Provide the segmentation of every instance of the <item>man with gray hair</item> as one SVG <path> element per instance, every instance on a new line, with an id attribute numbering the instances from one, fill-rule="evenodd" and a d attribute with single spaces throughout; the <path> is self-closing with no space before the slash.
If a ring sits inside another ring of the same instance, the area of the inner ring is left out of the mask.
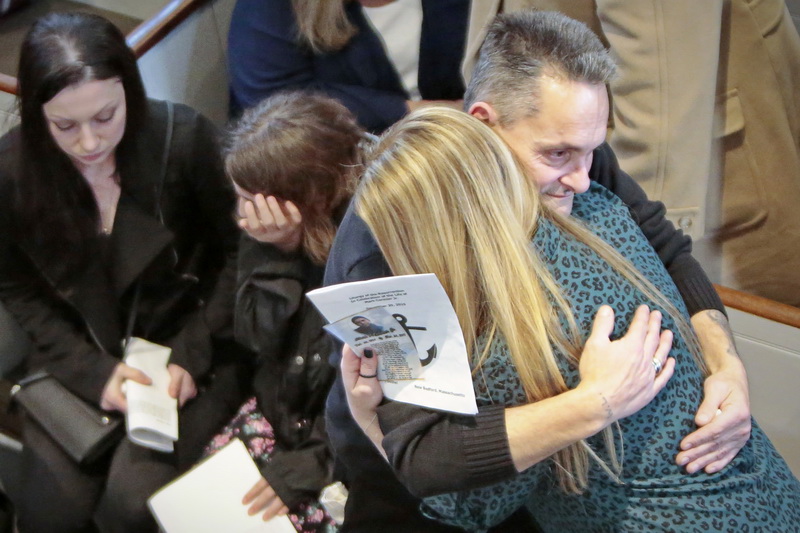
<path id="1" fill-rule="evenodd" d="M 496 18 L 481 47 L 481 52 L 465 94 L 465 106 L 468 111 L 474 103 L 481 101 L 491 102 L 504 126 L 523 118 L 536 114 L 541 103 L 541 84 L 545 78 L 557 78 L 578 81 L 591 85 L 607 85 L 617 74 L 617 66 L 599 40 L 582 25 L 571 19 L 559 16 L 555 13 L 543 12 L 535 16 L 508 16 Z"/>
<path id="2" fill-rule="evenodd" d="M 488 28 L 497 13 L 537 9 L 558 11 L 587 24 L 605 45 L 620 66 L 620 75 L 607 86 L 613 102 L 608 140 L 625 171 L 643 188 L 651 199 L 665 203 L 667 218 L 693 238 L 693 252 L 711 279 L 722 285 L 800 307 L 800 254 L 800 212 L 795 208 L 800 192 L 800 108 L 797 97 L 800 92 L 800 38 L 797 16 L 793 25 L 791 6 L 800 6 L 800 0 L 652 0 L 643 2 L 612 0 L 482 0 L 471 3 L 467 44 L 462 70 L 468 80 Z"/>
<path id="3" fill-rule="evenodd" d="M 541 192 L 545 202 L 562 213 L 570 213 L 574 196 L 587 190 L 592 179 L 618 195 L 629 207 L 632 215 L 668 269 L 690 311 L 711 373 L 705 383 L 705 398 L 695 418 L 699 429 L 684 437 L 676 461 L 690 473 L 703 469 L 710 473 L 720 470 L 732 459 L 749 438 L 750 424 L 746 375 L 736 353 L 719 298 L 697 262 L 691 256 L 691 241 L 664 219 L 664 206 L 648 201 L 642 190 L 618 167 L 615 156 L 605 141 L 609 105 L 605 85 L 615 74 L 615 66 L 596 36 L 582 24 L 560 14 L 523 12 L 499 16 L 490 27 L 464 101 L 467 111 L 492 127 L 512 148 Z M 436 412 L 397 402 L 387 402 L 378 408 L 377 422 L 384 434 L 383 444 L 391 469 L 351 418 L 340 374 L 328 399 L 328 432 L 350 490 L 343 531 L 457 531 L 424 519 L 418 509 L 419 497 L 480 487 L 509 479 L 542 459 L 538 454 L 554 436 L 541 431 L 527 406 L 508 408 L 501 406 L 482 407 L 474 418 Z M 326 285 L 392 275 L 366 225 L 350 209 L 343 220 L 329 258 L 325 278 Z M 506 524 L 497 531 L 513 531 L 514 525 Z"/>

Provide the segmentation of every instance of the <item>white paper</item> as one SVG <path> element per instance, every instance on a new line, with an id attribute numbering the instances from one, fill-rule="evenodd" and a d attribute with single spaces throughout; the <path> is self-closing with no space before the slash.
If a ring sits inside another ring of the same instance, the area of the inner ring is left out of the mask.
<path id="1" fill-rule="evenodd" d="M 170 397 L 168 391 L 170 380 L 167 365 L 172 349 L 138 338 L 132 338 L 127 346 L 125 359 L 126 364 L 143 372 L 152 380 L 152 385 L 145 385 L 129 380 L 125 381 L 125 390 L 128 407 L 126 422 L 128 436 L 134 443 L 163 452 L 172 452 L 174 448 L 173 444 L 178 438 L 178 406 L 177 399 Z"/>
<path id="2" fill-rule="evenodd" d="M 260 473 L 245 446 L 239 439 L 234 439 L 226 446 L 188 472 L 159 490 L 148 499 L 148 506 L 165 533 L 217 533 L 222 532 L 251 533 L 297 533 L 288 516 L 279 516 L 265 523 L 259 514 L 252 516 L 247 515 L 248 506 L 242 505 L 241 500 L 261 477 Z"/>
<path id="3" fill-rule="evenodd" d="M 360 355 L 367 346 L 378 354 L 378 374 L 384 394 L 389 399 L 436 409 L 466 414 L 477 414 L 477 409 L 468 357 L 460 325 L 448 297 L 434 274 L 415 275 L 381 278 L 326 287 L 309 292 L 308 296 L 330 324 L 326 329 L 348 344 Z M 358 317 L 368 318 L 367 322 L 353 320 Z"/>
<path id="4" fill-rule="evenodd" d="M 359 354 L 363 354 L 365 348 L 373 348 L 378 354 L 377 378 L 382 382 L 389 383 L 411 380 L 422 380 L 423 364 L 417 350 L 413 339 L 400 322 L 384 307 L 374 307 L 326 326 L 325 329 L 350 346 Z"/>

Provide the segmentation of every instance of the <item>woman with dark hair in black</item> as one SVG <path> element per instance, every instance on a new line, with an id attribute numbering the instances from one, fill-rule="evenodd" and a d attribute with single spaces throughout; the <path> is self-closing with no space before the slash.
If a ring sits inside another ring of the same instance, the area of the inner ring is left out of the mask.
<path id="1" fill-rule="evenodd" d="M 215 129 L 206 119 L 185 106 L 147 100 L 133 54 L 120 31 L 104 18 L 78 13 L 56 13 L 36 21 L 23 42 L 18 72 L 21 125 L 0 139 L 0 299 L 31 337 L 35 348 L 27 363 L 29 372 L 44 370 L 82 400 L 111 412 L 124 413 L 127 407 L 123 384 L 127 380 L 148 384 L 149 377 L 122 362 L 122 341 L 130 334 L 170 348 L 169 391 L 180 407 L 180 436 L 173 454 L 159 453 L 122 439 L 109 453 L 87 465 L 74 463 L 47 431 L 27 417 L 24 421 L 22 486 L 12 488 L 21 531 L 149 531 L 157 528 L 146 507 L 146 497 L 197 459 L 205 442 L 231 417 L 243 399 L 241 353 L 230 336 L 238 231 L 232 216 L 236 198 L 224 175 Z"/>

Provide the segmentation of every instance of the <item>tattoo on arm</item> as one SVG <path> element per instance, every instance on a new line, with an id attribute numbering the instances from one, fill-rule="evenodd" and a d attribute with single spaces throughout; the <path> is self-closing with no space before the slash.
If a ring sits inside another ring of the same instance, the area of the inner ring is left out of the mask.
<path id="1" fill-rule="evenodd" d="M 613 420 L 614 414 L 612 409 L 609 403 L 605 397 L 602 393 L 598 393 L 601 399 L 603 407 L 605 411 L 606 415 L 606 419 L 610 421 Z"/>
<path id="2" fill-rule="evenodd" d="M 733 335 L 727 318 L 721 311 L 715 309 L 708 311 L 710 319 L 717 325 L 718 325 L 723 332 L 727 340 L 727 345 L 726 350 L 729 355 L 738 356 L 735 346 Z"/>

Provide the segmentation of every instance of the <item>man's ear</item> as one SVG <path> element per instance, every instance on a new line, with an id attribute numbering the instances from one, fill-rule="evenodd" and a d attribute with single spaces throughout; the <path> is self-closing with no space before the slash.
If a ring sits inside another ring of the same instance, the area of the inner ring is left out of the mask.
<path id="1" fill-rule="evenodd" d="M 467 112 L 490 126 L 495 126 L 498 122 L 498 115 L 492 105 L 482 101 L 479 101 L 472 104 Z"/>

